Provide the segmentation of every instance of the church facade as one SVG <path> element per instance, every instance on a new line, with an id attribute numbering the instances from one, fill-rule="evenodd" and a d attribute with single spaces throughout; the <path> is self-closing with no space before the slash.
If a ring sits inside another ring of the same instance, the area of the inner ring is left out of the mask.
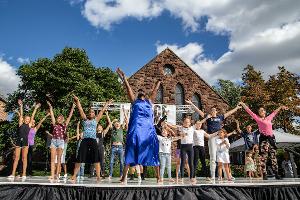
<path id="1" fill-rule="evenodd" d="M 162 82 L 157 94 L 156 103 L 179 105 L 185 105 L 185 99 L 190 99 L 201 109 L 206 112 L 209 112 L 211 108 L 215 106 L 221 113 L 225 112 L 229 107 L 227 103 L 220 95 L 216 93 L 210 85 L 206 82 L 181 59 L 171 50 L 167 48 L 131 76 L 128 80 L 135 93 L 141 88 L 148 94 L 151 93 L 157 80 L 161 80 Z M 195 113 L 193 117 L 200 118 Z"/>

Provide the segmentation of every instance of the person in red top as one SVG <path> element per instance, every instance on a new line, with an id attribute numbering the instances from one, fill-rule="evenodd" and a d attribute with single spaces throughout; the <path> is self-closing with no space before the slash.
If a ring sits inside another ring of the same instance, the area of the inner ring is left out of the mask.
<path id="1" fill-rule="evenodd" d="M 256 122 L 257 123 L 260 134 L 259 142 L 261 159 L 261 164 L 263 175 L 263 179 L 266 180 L 267 178 L 266 164 L 268 159 L 270 159 L 272 164 L 272 169 L 275 174 L 276 179 L 280 179 L 281 178 L 278 174 L 278 165 L 276 155 L 276 143 L 274 133 L 273 135 L 272 122 L 273 118 L 276 116 L 281 109 L 285 110 L 289 109 L 285 106 L 281 106 L 274 111 L 269 115 L 267 117 L 266 112 L 266 111 L 263 107 L 259 108 L 258 113 L 258 115 L 252 112 L 246 104 L 240 101 L 239 105 L 241 105 L 245 110 Z"/>
<path id="2" fill-rule="evenodd" d="M 75 104 L 73 104 L 68 117 L 65 123 L 64 122 L 64 116 L 61 114 L 58 115 L 56 119 L 55 118 L 52 105 L 47 100 L 47 103 L 49 106 L 52 128 L 52 136 L 50 148 L 51 158 L 51 174 L 49 178 L 49 180 L 54 180 L 52 179 L 58 178 L 58 174 L 61 170 L 61 158 L 64 147 L 64 140 L 66 136 L 66 130 L 72 117 L 75 106 Z M 55 170 L 55 161 L 57 155 L 57 167 Z"/>

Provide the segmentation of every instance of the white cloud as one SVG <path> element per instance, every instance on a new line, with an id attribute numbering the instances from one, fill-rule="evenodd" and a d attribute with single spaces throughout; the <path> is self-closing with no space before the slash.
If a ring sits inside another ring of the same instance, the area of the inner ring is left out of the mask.
<path id="1" fill-rule="evenodd" d="M 16 90 L 18 85 L 20 81 L 20 79 L 16 74 L 16 72 L 14 68 L 1 57 L 0 58 L 0 93 L 6 96 L 9 93 L 11 93 Z"/>
<path id="2" fill-rule="evenodd" d="M 29 58 L 24 58 L 21 57 L 17 58 L 17 61 L 21 64 L 29 63 L 30 62 Z"/>
<path id="3" fill-rule="evenodd" d="M 205 57 L 205 49 L 202 44 L 192 43 L 181 46 L 174 44 L 169 44 L 171 48 L 197 71 L 202 76 L 211 83 L 219 78 L 228 79 L 237 79 L 241 77 L 242 69 L 248 64 L 252 64 L 260 70 L 264 72 L 265 77 L 276 72 L 279 65 L 283 65 L 289 70 L 293 72 L 299 73 L 300 69 L 300 27 L 300 0 L 281 0 L 267 1 L 253 0 L 249 1 L 231 0 L 209 0 L 205 1 L 187 0 L 182 1 L 174 0 L 142 0 L 138 1 L 132 0 L 88 0 L 84 2 L 82 13 L 85 17 L 93 26 L 107 30 L 111 29 L 112 25 L 120 23 L 128 17 L 140 20 L 149 19 L 160 16 L 165 11 L 170 13 L 172 17 L 181 19 L 184 30 L 195 32 L 201 28 L 213 34 L 221 35 L 226 34 L 229 38 L 228 52 L 226 52 L 218 59 L 212 60 Z M 199 21 L 206 16 L 208 20 L 205 27 L 200 27 Z M 158 51 L 169 45 L 167 44 L 157 44 Z"/>
<path id="4" fill-rule="evenodd" d="M 88 19 L 88 20 L 93 26 L 102 28 L 108 30 L 110 29 L 112 24 L 117 23 L 128 17 L 133 17 L 141 20 L 145 18 L 149 18 L 157 16 L 161 13 L 162 9 L 157 2 L 153 1 L 145 0 L 138 0 L 140 1 L 132 0 L 117 0 L 113 1 L 97 0 L 87 0 L 84 5 L 84 8 L 82 12 L 83 16 Z"/>

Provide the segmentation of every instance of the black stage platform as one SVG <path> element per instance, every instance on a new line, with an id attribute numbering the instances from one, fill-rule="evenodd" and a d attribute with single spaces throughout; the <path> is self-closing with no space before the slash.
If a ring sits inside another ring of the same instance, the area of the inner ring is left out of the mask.
<path id="1" fill-rule="evenodd" d="M 7 180 L 5 177 L 0 177 L 0 200 L 42 200 L 46 199 L 53 200 L 85 200 L 89 199 L 136 200 L 183 200 L 196 199 L 211 200 L 216 199 L 221 200 L 226 199 L 235 200 L 263 200 L 267 199 L 274 200 L 296 200 L 300 199 L 300 179 L 266 180 L 268 181 L 259 180 L 237 179 L 233 182 L 219 182 L 213 183 L 207 182 L 203 179 L 198 179 L 198 183 L 194 185 L 189 184 L 188 180 L 185 180 L 186 183 L 180 184 L 171 184 L 166 182 L 162 185 L 157 185 L 154 179 L 148 179 L 140 184 L 136 181 L 129 182 L 125 185 L 121 185 L 116 178 L 112 180 L 106 179 L 97 184 L 93 178 L 87 178 L 81 182 L 73 184 L 66 180 L 54 183 L 50 183 L 46 177 L 32 177 L 23 182 L 16 180 L 12 182 Z"/>

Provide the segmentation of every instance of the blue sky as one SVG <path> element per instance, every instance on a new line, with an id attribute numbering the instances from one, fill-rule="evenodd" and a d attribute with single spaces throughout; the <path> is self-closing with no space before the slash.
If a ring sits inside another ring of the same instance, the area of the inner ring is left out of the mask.
<path id="1" fill-rule="evenodd" d="M 172 18 L 169 13 L 165 12 L 159 17 L 151 20 L 139 21 L 132 19 L 127 19 L 109 31 L 91 26 L 87 20 L 80 14 L 81 4 L 72 5 L 67 1 L 51 0 L 43 1 L 35 0 L 19 1 L 15 0 L 5 1 L 0 2 L 0 23 L 2 28 L 0 40 L 0 51 L 9 57 L 13 55 L 14 59 L 9 62 L 17 67 L 21 64 L 16 61 L 18 57 L 27 58 L 34 60 L 40 57 L 51 57 L 62 50 L 64 46 L 76 47 L 85 49 L 94 65 L 99 66 L 106 66 L 114 68 L 121 65 L 128 74 L 132 74 L 156 55 L 156 42 L 184 45 L 190 42 L 202 43 L 205 47 L 205 55 L 212 58 L 218 58 L 228 50 L 228 37 L 215 35 L 211 33 L 200 30 L 194 33 L 189 33 L 182 28 L 180 20 Z M 205 23 L 206 19 L 203 18 L 201 23 Z"/>
<path id="2" fill-rule="evenodd" d="M 5 94 L 14 91 L 19 80 L 14 74 L 16 69 L 24 62 L 33 61 L 41 57 L 52 57 L 66 46 L 82 48 L 86 50 L 89 57 L 94 65 L 114 68 L 120 66 L 129 76 L 145 64 L 164 48 L 169 47 L 174 51 L 208 82 L 212 84 L 219 78 L 237 80 L 241 77 L 242 69 L 248 64 L 253 64 L 266 75 L 275 74 L 277 65 L 285 65 L 293 72 L 300 72 L 299 63 L 300 46 L 292 45 L 300 40 L 300 16 L 296 5 L 300 1 L 288 0 L 284 3 L 280 2 L 267 2 L 263 4 L 256 0 L 250 3 L 230 1 L 222 1 L 212 0 L 205 3 L 190 0 L 179 3 L 174 0 L 123 0 L 42 0 L 28 0 L 24 1 L 10 0 L 0 0 L 0 73 L 0 91 Z M 276 10 L 288 9 L 290 11 L 273 16 Z M 233 8 L 238 5 L 239 10 Z"/>

